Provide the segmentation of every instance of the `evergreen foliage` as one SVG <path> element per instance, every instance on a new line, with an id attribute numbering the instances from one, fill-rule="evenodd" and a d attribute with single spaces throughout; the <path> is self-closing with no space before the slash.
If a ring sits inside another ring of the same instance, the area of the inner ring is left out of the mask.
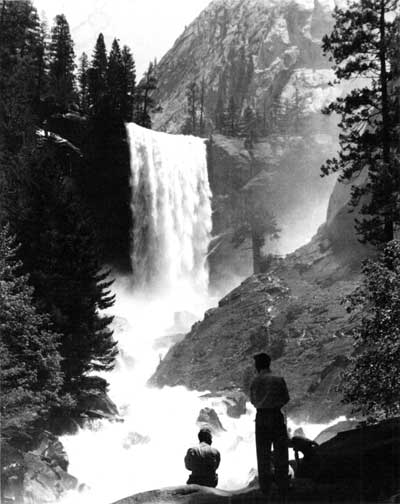
<path id="1" fill-rule="evenodd" d="M 190 82 L 186 88 L 187 108 L 187 115 L 182 130 L 182 134 L 189 134 L 194 135 L 198 133 L 199 93 L 198 84 L 194 81 Z"/>
<path id="2" fill-rule="evenodd" d="M 251 107 L 247 106 L 244 111 L 240 124 L 240 131 L 241 135 L 244 139 L 244 147 L 248 149 L 252 149 L 256 140 L 257 136 L 257 118 L 254 111 Z"/>
<path id="3" fill-rule="evenodd" d="M 113 317 L 103 316 L 99 313 L 113 305 L 114 298 L 109 291 L 111 283 L 106 280 L 107 272 L 101 273 L 99 258 L 93 226 L 80 199 L 70 171 L 70 153 L 62 151 L 52 137 L 43 140 L 43 144 L 30 164 L 32 176 L 30 185 L 27 189 L 27 206 L 18 223 L 21 246 L 20 254 L 26 268 L 30 273 L 31 284 L 35 287 L 36 301 L 41 310 L 50 314 L 54 327 L 61 336 L 62 370 L 64 374 L 64 390 L 78 395 L 80 382 L 87 372 L 108 370 L 112 368 L 116 352 L 115 343 L 112 339 L 112 332 L 108 327 Z"/>
<path id="4" fill-rule="evenodd" d="M 89 60 L 87 55 L 84 51 L 81 56 L 79 61 L 78 74 L 78 81 L 79 89 L 78 93 L 80 110 L 82 114 L 87 115 L 89 112 L 90 103 L 89 94 Z"/>
<path id="5" fill-rule="evenodd" d="M 241 191 L 241 194 L 236 207 L 236 215 L 234 221 L 234 230 L 232 242 L 235 247 L 239 247 L 245 240 L 250 239 L 252 244 L 253 262 L 253 272 L 256 274 L 262 272 L 262 265 L 266 255 L 262 250 L 266 243 L 267 238 L 271 239 L 275 239 L 279 237 L 279 230 L 274 216 L 269 208 L 267 195 L 269 180 L 263 176 L 265 172 L 261 172 L 249 181 Z"/>
<path id="6" fill-rule="evenodd" d="M 53 25 L 51 32 L 51 39 L 49 47 L 49 69 L 50 93 L 54 96 L 56 104 L 64 111 L 68 110 L 71 105 L 75 102 L 76 97 L 74 72 L 75 70 L 73 42 L 70 33 L 69 25 L 64 15 L 56 15 L 54 27 Z"/>
<path id="7" fill-rule="evenodd" d="M 122 106 L 124 87 L 124 83 L 123 83 L 125 76 L 121 52 L 118 40 L 114 38 L 108 59 L 106 76 L 107 78 L 107 85 L 110 98 L 110 106 L 112 111 L 117 115 L 122 115 Z"/>
<path id="8" fill-rule="evenodd" d="M 59 335 L 51 328 L 49 316 L 38 313 L 34 305 L 33 289 L 28 283 L 28 277 L 21 274 L 21 264 L 16 258 L 16 250 L 15 241 L 10 235 L 7 227 L 1 227 L 0 232 L 0 343 L 1 365 L 0 369 L 1 387 L 1 441 L 25 441 L 33 427 L 39 420 L 43 423 L 52 408 L 60 404 L 59 392 L 62 385 L 61 358 L 59 351 Z"/>
<path id="9" fill-rule="evenodd" d="M 354 330 L 355 344 L 355 356 L 351 365 L 344 375 L 343 384 L 344 399 L 346 403 L 351 403 L 356 411 L 374 420 L 384 417 L 400 415 L 400 388 L 399 373 L 400 351 L 400 242 L 396 240 L 388 243 L 383 251 L 376 260 L 368 260 L 363 267 L 363 278 L 361 286 L 348 298 L 349 310 L 361 313 L 362 319 L 358 327 Z"/>
<path id="10" fill-rule="evenodd" d="M 130 123 L 133 119 L 134 104 L 136 85 L 136 71 L 135 62 L 131 50 L 125 44 L 122 49 L 123 84 L 122 85 L 122 97 L 121 108 L 123 120 Z"/>
<path id="11" fill-rule="evenodd" d="M 102 102 L 107 90 L 107 65 L 108 67 L 106 49 L 103 33 L 100 33 L 97 39 L 89 71 L 88 77 L 90 104 L 93 109 L 93 113 L 97 113 L 101 106 Z"/>
<path id="12" fill-rule="evenodd" d="M 17 435 L 15 426 L 47 421 L 48 416 L 61 409 L 63 416 L 73 414 L 89 372 L 104 371 L 112 368 L 116 352 L 110 328 L 111 317 L 101 315 L 101 311 L 111 306 L 113 301 L 106 273 L 100 268 L 104 256 L 97 247 L 101 227 L 93 225 L 94 216 L 88 214 L 82 195 L 88 170 L 88 162 L 75 145 L 68 141 L 70 116 L 79 119 L 79 126 L 88 124 L 75 114 L 61 115 L 56 112 L 71 112 L 74 107 L 75 94 L 73 76 L 73 47 L 67 23 L 63 16 L 57 16 L 51 43 L 47 44 L 46 30 L 29 0 L 22 0 L 17 2 L 3 1 L 0 6 L 0 224 L 9 220 L 11 230 L 21 245 L 16 254 L 22 261 L 22 271 L 29 274 L 29 282 L 35 289 L 22 290 L 22 284 L 27 285 L 26 277 L 18 281 L 22 293 L 11 313 L 7 312 L 13 301 L 13 284 L 0 280 L 0 287 L 11 302 L 1 300 L 2 334 L 2 360 L 5 384 L 3 392 L 8 394 L 10 384 L 25 380 L 21 365 L 8 339 L 12 325 L 26 339 L 17 343 L 30 345 L 29 351 L 21 353 L 26 369 L 26 394 L 23 389 L 5 398 L 6 420 L 11 437 Z M 90 72 L 83 57 L 79 75 L 81 112 L 92 113 L 90 90 Z M 55 370 L 51 379 L 43 369 L 48 363 L 41 344 L 34 342 L 35 338 L 42 343 L 48 337 L 47 352 Z M 92 380 L 92 387 L 104 391 L 104 380 Z M 30 391 L 30 379 L 37 394 L 37 403 Z M 8 238 L 3 233 L 0 245 L 6 247 Z M 124 194 L 128 213 L 130 218 L 129 195 Z M 31 330 L 32 346 L 26 333 Z M 1 250 L 5 258 L 9 252 L 5 248 Z M 52 132 L 58 123 L 57 136 Z M 89 184 L 94 187 L 95 174 Z M 127 174 L 124 188 L 129 187 Z M 32 399 L 31 414 L 27 410 Z M 58 398 L 58 388 L 64 394 Z M 26 322 L 27 330 L 22 334 Z"/>
<path id="13" fill-rule="evenodd" d="M 134 120 L 137 124 L 149 129 L 152 127 L 151 114 L 155 112 L 161 111 L 161 107 L 153 96 L 158 85 L 158 81 L 156 76 L 154 64 L 150 62 L 147 71 L 146 71 L 142 80 L 136 88 L 135 103 Z"/>
<path id="14" fill-rule="evenodd" d="M 84 156 L 87 162 L 87 166 L 81 178 L 82 188 L 94 218 L 94 222 L 103 260 L 113 264 L 125 271 L 130 271 L 129 255 L 130 249 L 130 230 L 132 226 L 130 182 L 130 168 L 129 153 L 124 122 L 132 120 L 135 104 L 135 63 L 131 52 L 126 45 L 121 51 L 118 41 L 114 39 L 108 60 L 102 33 L 97 40 L 93 58 L 88 72 L 89 78 L 89 104 L 90 102 L 88 133 L 83 148 Z"/>
<path id="15" fill-rule="evenodd" d="M 367 241 L 376 244 L 388 242 L 393 239 L 395 226 L 399 220 L 398 192 L 400 187 L 400 167 L 398 153 L 398 137 L 396 133 L 396 116 L 393 105 L 395 97 L 389 86 L 393 77 L 392 42 L 395 26 L 394 19 L 398 4 L 398 0 L 362 0 L 350 2 L 346 8 L 336 8 L 334 12 L 335 25 L 330 35 L 325 36 L 323 40 L 323 50 L 334 62 L 335 75 L 339 81 L 359 79 L 357 85 L 347 96 L 339 98 L 326 109 L 326 113 L 336 112 L 341 117 L 340 151 L 338 156 L 327 161 L 322 168 L 324 174 L 339 172 L 339 181 L 352 183 L 363 170 L 368 170 L 368 182 L 360 187 L 354 186 L 352 192 L 352 204 L 355 208 L 361 203 L 362 218 L 358 221 L 356 227 L 362 241 Z"/>

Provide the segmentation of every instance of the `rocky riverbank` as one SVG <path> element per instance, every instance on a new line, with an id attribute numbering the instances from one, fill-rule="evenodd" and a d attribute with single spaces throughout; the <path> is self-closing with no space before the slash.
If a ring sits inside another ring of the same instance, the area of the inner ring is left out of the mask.
<path id="1" fill-rule="evenodd" d="M 358 504 L 362 503 L 387 504 L 400 502 L 400 460 L 398 456 L 400 448 L 400 419 L 395 418 L 373 426 L 363 426 L 347 431 L 341 432 L 315 449 L 316 463 L 309 465 L 300 477 L 299 468 L 295 466 L 295 476 L 291 481 L 288 501 L 292 504 Z M 134 495 L 120 500 L 114 504 L 228 504 L 260 504 L 265 502 L 265 497 L 259 492 L 256 479 L 246 488 L 232 492 L 209 488 L 196 485 L 188 485 L 154 490 Z M 278 502 L 277 488 L 273 487 L 271 503 Z"/>

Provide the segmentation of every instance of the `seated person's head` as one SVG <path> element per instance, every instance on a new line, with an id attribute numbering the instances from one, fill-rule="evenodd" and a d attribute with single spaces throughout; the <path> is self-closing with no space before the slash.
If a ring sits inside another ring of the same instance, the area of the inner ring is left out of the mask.
<path id="1" fill-rule="evenodd" d="M 212 435 L 210 429 L 206 427 L 202 427 L 204 428 L 201 428 L 198 434 L 198 438 L 200 442 L 204 442 L 210 445 L 212 444 Z"/>
<path id="2" fill-rule="evenodd" d="M 257 371 L 265 370 L 269 370 L 270 368 L 271 359 L 269 355 L 265 353 L 259 353 L 254 356 L 255 364 Z"/>

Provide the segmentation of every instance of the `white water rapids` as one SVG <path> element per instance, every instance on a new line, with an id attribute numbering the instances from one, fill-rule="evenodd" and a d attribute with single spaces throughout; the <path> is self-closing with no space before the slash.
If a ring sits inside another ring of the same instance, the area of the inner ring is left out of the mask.
<path id="1" fill-rule="evenodd" d="M 69 472 L 87 485 L 85 491 L 71 493 L 63 503 L 108 504 L 138 492 L 168 486 L 184 484 L 189 476 L 182 463 L 187 447 L 197 443 L 197 417 L 201 408 L 214 407 L 226 431 L 214 437 L 214 445 L 220 450 L 222 459 L 219 471 L 219 488 L 236 489 L 245 486 L 254 474 L 250 474 L 256 466 L 254 435 L 254 409 L 249 405 L 247 414 L 235 420 L 227 416 L 223 398 L 203 398 L 204 392 L 189 391 L 182 387 L 148 388 L 146 384 L 168 346 L 159 338 L 183 330 L 176 325 L 176 313 L 190 313 L 201 319 L 205 310 L 214 303 L 207 295 L 208 273 L 206 257 L 211 233 L 211 194 L 208 182 L 205 143 L 200 139 L 188 136 L 174 136 L 147 130 L 130 123 L 127 128 L 131 151 L 134 228 L 132 234 L 132 263 L 136 288 L 131 291 L 132 279 L 122 278 L 116 284 L 117 301 L 112 311 L 115 315 L 115 335 L 119 343 L 120 354 L 115 370 L 105 376 L 110 384 L 109 396 L 118 406 L 123 422 L 100 421 L 72 436 L 64 436 L 62 440 L 70 460 Z M 326 426 L 302 425 L 305 434 L 312 438 Z"/>

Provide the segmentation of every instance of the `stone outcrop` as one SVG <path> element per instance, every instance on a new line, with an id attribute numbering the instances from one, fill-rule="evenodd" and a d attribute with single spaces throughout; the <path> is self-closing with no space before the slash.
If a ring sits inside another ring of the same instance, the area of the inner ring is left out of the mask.
<path id="1" fill-rule="evenodd" d="M 319 444 L 324 443 L 335 437 L 338 433 L 351 430 L 357 428 L 359 424 L 359 422 L 355 420 L 346 420 L 338 422 L 334 425 L 327 428 L 318 434 L 314 441 Z"/>
<path id="2" fill-rule="evenodd" d="M 213 434 L 217 433 L 225 430 L 215 410 L 209 407 L 205 407 L 200 410 L 198 417 L 196 422 L 199 428 L 206 427 L 210 429 Z"/>
<path id="3" fill-rule="evenodd" d="M 78 482 L 77 478 L 68 473 L 68 457 L 61 443 L 56 436 L 48 432 L 44 432 L 38 441 L 36 448 L 27 452 L 23 452 L 11 447 L 6 444 L 2 444 L 2 483 L 1 488 L 2 502 L 7 503 L 15 502 L 20 503 L 34 502 L 36 504 L 52 504 L 61 498 L 65 497 L 69 491 L 78 489 Z"/>

